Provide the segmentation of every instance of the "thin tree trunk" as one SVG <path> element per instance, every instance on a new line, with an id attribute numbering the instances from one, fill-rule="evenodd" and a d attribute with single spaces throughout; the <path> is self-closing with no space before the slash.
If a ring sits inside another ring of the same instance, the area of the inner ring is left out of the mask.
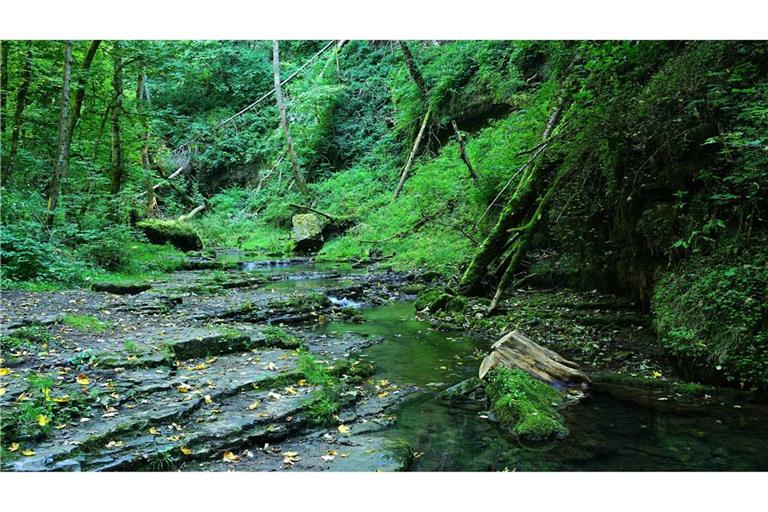
<path id="1" fill-rule="evenodd" d="M 124 176 L 124 166 L 121 139 L 121 119 L 123 106 L 122 73 L 122 62 L 120 52 L 120 43 L 115 41 L 113 60 L 114 65 L 112 82 L 113 88 L 113 106 L 111 114 L 111 133 L 112 137 L 111 154 L 111 194 L 115 195 L 119 193 Z"/>
<path id="2" fill-rule="evenodd" d="M 277 40 L 273 40 L 273 64 L 275 92 L 278 107 L 280 111 L 280 122 L 285 138 L 293 170 L 295 180 L 300 192 L 306 197 L 310 199 L 311 195 L 302 174 L 293 142 L 290 131 L 285 102 L 283 96 L 280 75 L 279 44 Z"/>
<path id="3" fill-rule="evenodd" d="M 419 148 L 431 114 L 431 109 L 428 109 L 425 115 L 418 133 L 415 142 L 406 164 L 402 172 L 396 189 L 393 196 L 393 200 L 397 199 L 407 179 Z"/>
<path id="4" fill-rule="evenodd" d="M 426 83 L 424 79 L 406 42 L 401 40 L 399 44 L 405 60 L 409 73 L 416 84 L 419 88 L 425 101 L 427 100 L 428 90 Z"/>
<path id="5" fill-rule="evenodd" d="M 69 121 L 67 146 L 71 145 L 72 140 L 75 129 L 80 117 L 81 110 L 85 95 L 85 89 L 87 81 L 87 76 L 96 53 L 100 45 L 101 40 L 93 40 L 89 47 L 82 65 L 81 73 L 77 80 L 78 85 L 75 92 L 72 113 Z"/>
<path id="6" fill-rule="evenodd" d="M 27 47 L 22 73 L 21 83 L 17 94 L 16 105 L 13 122 L 10 147 L 4 171 L 4 175 L 6 180 L 10 178 L 13 172 L 17 153 L 23 112 L 26 104 L 26 98 L 32 79 L 33 43 L 29 40 Z"/>
<path id="7" fill-rule="evenodd" d="M 144 179 L 144 183 L 147 196 L 147 201 L 146 214 L 151 217 L 156 216 L 158 208 L 157 196 L 153 187 L 151 177 L 152 169 L 149 151 L 149 147 L 150 133 L 146 110 L 149 105 L 149 99 L 146 88 L 146 74 L 143 68 L 138 73 L 136 98 L 137 100 L 137 108 L 142 128 L 142 143 L 140 151 L 140 156 L 141 164 L 145 174 Z"/>
<path id="8" fill-rule="evenodd" d="M 9 43 L 8 41 L 0 40 L 0 133 L 4 134 L 6 126 L 6 118 L 8 90 L 8 47 Z"/>
<path id="9" fill-rule="evenodd" d="M 65 174 L 66 168 L 67 152 L 66 152 L 68 136 L 67 132 L 68 122 L 72 53 L 72 40 L 67 40 L 65 47 L 64 74 L 63 82 L 58 134 L 55 166 L 49 189 L 48 200 L 48 208 L 46 224 L 49 228 L 53 226 L 55 212 L 61 187 L 61 181 Z"/>
<path id="10" fill-rule="evenodd" d="M 476 183 L 478 180 L 478 178 L 473 167 L 466 151 L 465 142 L 458 128 L 457 124 L 455 120 L 452 121 L 452 126 L 456 135 L 460 150 L 460 156 L 462 160 L 465 164 L 468 170 L 470 176 Z"/>

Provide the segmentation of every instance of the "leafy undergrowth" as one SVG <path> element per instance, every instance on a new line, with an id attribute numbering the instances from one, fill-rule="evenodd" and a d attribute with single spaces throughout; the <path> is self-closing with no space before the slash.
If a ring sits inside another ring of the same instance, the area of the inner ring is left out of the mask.
<path id="1" fill-rule="evenodd" d="M 751 251 L 741 254 L 733 254 L 726 250 L 707 256 L 693 257 L 662 278 L 658 284 L 652 303 L 660 344 L 677 362 L 679 368 L 685 375 L 712 382 L 726 382 L 746 387 L 768 387 L 768 259 L 764 250 L 765 244 L 759 244 Z"/>
<path id="2" fill-rule="evenodd" d="M 558 391 L 544 383 L 533 378 L 522 370 L 503 368 L 497 368 L 490 373 L 486 389 L 493 411 L 500 422 L 522 438 L 529 440 L 541 440 L 564 435 L 568 432 L 563 419 L 556 410 L 562 403 L 562 397 Z"/>

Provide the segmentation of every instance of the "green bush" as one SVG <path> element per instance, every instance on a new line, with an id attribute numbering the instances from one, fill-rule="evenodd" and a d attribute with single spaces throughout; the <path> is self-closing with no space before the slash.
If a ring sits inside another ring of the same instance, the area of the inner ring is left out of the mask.
<path id="1" fill-rule="evenodd" d="M 682 373 L 689 377 L 712 382 L 728 382 L 742 386 L 768 387 L 768 258 L 763 244 L 756 244 L 755 250 L 737 257 L 724 251 L 714 255 L 693 257 L 665 275 L 657 284 L 652 302 L 655 324 L 661 346 L 673 357 Z"/>

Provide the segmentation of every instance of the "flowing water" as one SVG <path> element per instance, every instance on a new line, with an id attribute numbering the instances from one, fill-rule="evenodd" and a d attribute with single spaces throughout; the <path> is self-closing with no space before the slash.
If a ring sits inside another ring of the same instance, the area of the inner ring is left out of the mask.
<path id="1" fill-rule="evenodd" d="M 565 439 L 544 443 L 525 443 L 512 438 L 489 419 L 482 402 L 452 403 L 437 397 L 441 390 L 475 374 L 492 341 L 434 330 L 428 323 L 416 319 L 412 301 L 403 301 L 361 310 L 365 323 L 330 323 L 316 327 L 317 332 L 328 335 L 341 334 L 348 331 L 382 337 L 384 341 L 364 349 L 363 356 L 377 365 L 375 379 L 419 386 L 420 391 L 412 395 L 395 410 L 398 422 L 383 433 L 388 437 L 407 440 L 418 455 L 411 469 L 425 471 L 546 470 L 631 471 L 714 470 L 768 470 L 768 405 L 755 403 L 730 404 L 708 408 L 706 414 L 684 414 L 652 410 L 598 392 L 563 411 L 570 433 Z M 326 287 L 343 282 L 344 276 L 310 275 L 308 279 L 291 279 L 289 270 L 285 279 L 275 285 L 301 288 Z M 302 270 L 347 272 L 345 268 L 320 268 L 302 264 Z"/>

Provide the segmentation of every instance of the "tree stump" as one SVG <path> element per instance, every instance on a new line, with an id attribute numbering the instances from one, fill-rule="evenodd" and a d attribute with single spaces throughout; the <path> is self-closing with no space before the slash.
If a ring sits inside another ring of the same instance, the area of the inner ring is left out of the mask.
<path id="1" fill-rule="evenodd" d="M 518 331 L 512 331 L 493 344 L 489 355 L 482 361 L 479 371 L 480 380 L 493 368 L 497 366 L 502 366 L 513 369 L 518 368 L 539 379 L 551 385 L 567 387 L 590 383 L 590 379 L 585 374 L 581 372 L 577 364 L 564 358 L 555 352 L 539 345 Z"/>

